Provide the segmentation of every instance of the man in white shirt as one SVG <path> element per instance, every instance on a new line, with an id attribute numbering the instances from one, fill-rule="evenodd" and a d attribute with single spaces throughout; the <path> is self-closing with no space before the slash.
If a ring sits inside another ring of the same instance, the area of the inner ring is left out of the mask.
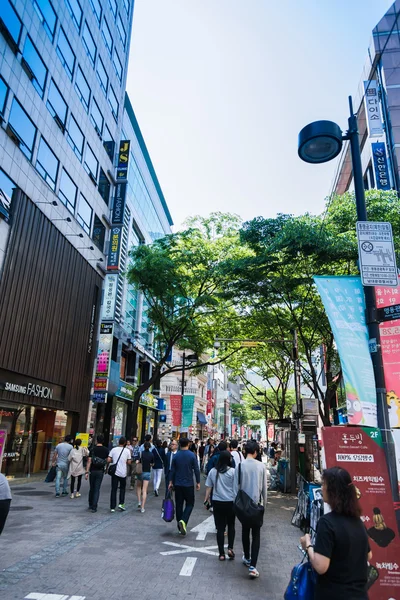
<path id="1" fill-rule="evenodd" d="M 107 462 L 116 465 L 116 471 L 112 478 L 111 488 L 110 505 L 111 512 L 115 513 L 118 484 L 120 489 L 119 496 L 119 503 L 118 507 L 121 511 L 125 511 L 125 495 L 127 475 L 127 465 L 130 465 L 132 461 L 132 456 L 130 451 L 125 447 L 126 443 L 126 438 L 122 436 L 119 440 L 119 446 L 115 447 L 111 450 L 107 459 Z"/>
<path id="2" fill-rule="evenodd" d="M 232 441 L 231 439 L 229 446 L 231 454 L 235 462 L 235 467 L 237 467 L 240 463 L 244 461 L 244 458 L 242 453 L 238 451 L 238 441 L 233 439 Z"/>

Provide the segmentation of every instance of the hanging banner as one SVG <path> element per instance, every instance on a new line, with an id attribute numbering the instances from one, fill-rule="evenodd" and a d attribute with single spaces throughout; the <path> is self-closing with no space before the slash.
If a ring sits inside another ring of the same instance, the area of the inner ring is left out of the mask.
<path id="1" fill-rule="evenodd" d="M 381 142 L 375 142 L 371 144 L 372 148 L 372 152 L 376 184 L 377 189 L 384 190 L 391 190 L 387 157 L 385 143 Z"/>
<path id="2" fill-rule="evenodd" d="M 340 357 L 345 385 L 348 420 L 349 424 L 377 427 L 376 392 L 372 361 L 370 355 L 368 333 L 365 318 L 365 302 L 363 288 L 359 277 L 316 277 L 314 279 L 325 308 L 332 330 Z"/>
<path id="3" fill-rule="evenodd" d="M 365 110 L 367 118 L 369 137 L 378 137 L 383 135 L 383 131 L 378 90 L 378 84 L 376 80 L 364 81 L 364 87 L 365 95 L 364 93 Z"/>
<path id="4" fill-rule="evenodd" d="M 387 467 L 382 442 L 381 434 L 378 429 L 370 428 L 327 427 L 322 429 L 323 448 L 327 467 L 340 466 L 348 471 L 358 492 L 363 513 L 361 518 L 366 528 L 372 553 L 371 564 L 377 569 L 379 576 L 368 591 L 369 600 L 394 600 L 400 598 L 400 542 Z"/>
<path id="5" fill-rule="evenodd" d="M 389 420 L 391 428 L 400 427 L 400 318 L 395 318 L 398 314 L 397 308 L 400 304 L 400 286 L 395 287 L 375 287 L 376 302 L 378 313 L 382 312 L 387 314 L 380 315 L 384 318 L 391 318 L 390 322 L 382 323 L 379 326 L 381 339 L 382 357 L 389 412 Z"/>
<path id="6" fill-rule="evenodd" d="M 193 423 L 193 412 L 195 396 L 193 395 L 183 395 L 182 412 L 182 428 L 190 427 Z"/>
<path id="7" fill-rule="evenodd" d="M 174 427 L 178 427 L 181 425 L 182 403 L 182 395 L 170 395 L 170 408 L 172 412 L 172 424 Z"/>
<path id="8" fill-rule="evenodd" d="M 274 423 L 268 423 L 268 440 L 269 442 L 273 442 L 275 437 L 275 428 Z"/>
<path id="9" fill-rule="evenodd" d="M 211 389 L 208 389 L 207 392 L 207 400 L 206 413 L 207 415 L 212 414 L 212 393 Z"/>

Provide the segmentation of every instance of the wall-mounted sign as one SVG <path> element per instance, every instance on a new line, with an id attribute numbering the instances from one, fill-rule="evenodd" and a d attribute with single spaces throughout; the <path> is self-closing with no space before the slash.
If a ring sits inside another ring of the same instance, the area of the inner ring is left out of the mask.
<path id="1" fill-rule="evenodd" d="M 372 152 L 374 167 L 375 176 L 377 189 L 385 190 L 389 190 L 391 189 L 388 165 L 385 143 L 381 142 L 375 142 L 371 144 L 372 148 Z"/>
<path id="2" fill-rule="evenodd" d="M 0 390 L 8 392 L 30 396 L 41 399 L 63 401 L 65 394 L 65 388 L 62 386 L 56 385 L 52 383 L 42 381 L 6 370 L 0 368 Z"/>
<path id="3" fill-rule="evenodd" d="M 314 398 L 310 397 L 311 398 L 303 397 L 302 398 L 302 409 L 303 415 L 318 415 L 318 400 Z"/>
<path id="4" fill-rule="evenodd" d="M 152 394 L 148 393 L 144 393 L 143 395 L 142 393 L 140 400 L 140 404 L 144 406 L 147 406 L 154 409 L 158 409 L 158 401 L 156 397 Z"/>
<path id="5" fill-rule="evenodd" d="M 136 387 L 126 382 L 120 380 L 120 384 L 118 389 L 115 395 L 128 400 L 133 401 L 134 397 L 134 394 L 136 390 Z"/>
<path id="6" fill-rule="evenodd" d="M 111 323 L 101 323 L 100 329 L 100 333 L 103 334 L 112 334 L 113 330 L 113 324 Z"/>
<path id="7" fill-rule="evenodd" d="M 118 182 L 115 189 L 115 194 L 112 215 L 112 224 L 123 224 L 126 195 L 127 183 Z"/>
<path id="8" fill-rule="evenodd" d="M 110 241 L 107 270 L 119 270 L 119 263 L 121 246 L 122 236 L 122 226 L 118 225 L 111 228 Z"/>
<path id="9" fill-rule="evenodd" d="M 118 274 L 107 274 L 105 278 L 104 287 L 104 294 L 101 317 L 102 321 L 112 321 L 114 318 L 117 289 L 118 279 Z"/>
<path id="10" fill-rule="evenodd" d="M 105 403 L 106 401 L 107 394 L 104 392 L 99 391 L 93 393 L 92 400 L 95 403 Z"/>
<path id="11" fill-rule="evenodd" d="M 365 110 L 367 118 L 369 137 L 377 137 L 383 135 L 383 131 L 380 107 L 378 88 L 377 80 L 370 80 L 368 81 L 364 81 L 364 94 Z"/>
<path id="12" fill-rule="evenodd" d="M 120 142 L 118 160 L 118 168 L 127 168 L 129 161 L 130 141 L 128 140 L 121 140 Z"/>

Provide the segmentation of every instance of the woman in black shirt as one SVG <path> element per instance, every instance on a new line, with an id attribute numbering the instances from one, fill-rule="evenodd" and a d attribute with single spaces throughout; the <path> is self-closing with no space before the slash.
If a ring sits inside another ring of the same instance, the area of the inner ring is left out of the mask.
<path id="1" fill-rule="evenodd" d="M 141 453 L 140 460 L 136 461 L 137 465 L 140 462 L 142 466 L 142 473 L 138 475 L 137 474 L 136 489 L 138 500 L 138 508 L 143 514 L 145 511 L 145 505 L 147 497 L 147 492 L 148 486 L 151 476 L 151 467 L 154 463 L 154 457 L 150 449 L 151 446 L 149 442 L 144 442 L 144 451 Z"/>
<path id="2" fill-rule="evenodd" d="M 322 490 L 324 501 L 330 505 L 332 512 L 322 516 L 318 522 L 316 536 L 315 546 L 311 546 L 309 534 L 301 538 L 302 546 L 307 552 L 313 567 L 317 574 L 315 600 L 337 600 L 341 598 L 348 600 L 368 600 L 367 587 L 367 562 L 373 557 L 369 547 L 367 532 L 360 518 L 361 510 L 350 474 L 346 470 L 339 467 L 334 467 L 324 471 L 323 475 Z"/>

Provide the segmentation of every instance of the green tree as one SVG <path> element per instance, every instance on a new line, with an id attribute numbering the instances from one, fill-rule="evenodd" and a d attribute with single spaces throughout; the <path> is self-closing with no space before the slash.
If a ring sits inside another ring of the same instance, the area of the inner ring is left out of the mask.
<path id="1" fill-rule="evenodd" d="M 140 383 L 134 394 L 132 414 L 132 431 L 136 433 L 138 408 L 141 395 L 167 374 L 181 371 L 181 366 L 168 364 L 167 360 L 172 348 L 189 349 L 200 358 L 193 366 L 194 371 L 204 369 L 207 365 L 222 362 L 233 352 L 239 351 L 240 347 L 235 347 L 215 359 L 203 357 L 211 355 L 215 336 L 222 334 L 231 337 L 238 336 L 240 328 L 240 321 L 233 302 L 225 297 L 223 293 L 229 275 L 219 267 L 227 258 L 235 260 L 245 256 L 247 250 L 240 245 L 237 218 L 217 214 L 203 221 L 198 217 L 191 223 L 196 226 L 158 240 L 151 245 L 142 245 L 133 249 L 130 254 L 131 261 L 127 274 L 127 280 L 143 293 L 148 306 L 148 317 L 153 326 L 154 346 L 159 352 L 157 363 L 153 366 L 150 378 Z"/>

